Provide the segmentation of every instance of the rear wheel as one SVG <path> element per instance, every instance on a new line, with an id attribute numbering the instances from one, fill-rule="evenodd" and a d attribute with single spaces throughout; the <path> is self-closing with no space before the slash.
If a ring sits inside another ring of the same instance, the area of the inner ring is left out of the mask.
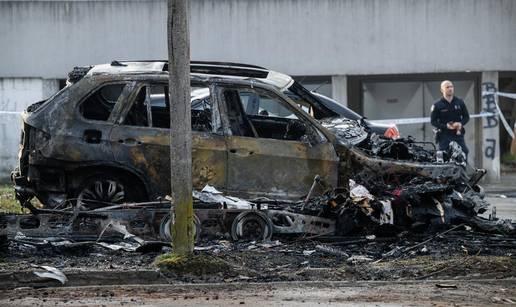
<path id="1" fill-rule="evenodd" d="M 144 200 L 145 194 L 142 187 L 131 181 L 118 176 L 103 174 L 96 174 L 85 179 L 79 187 L 76 194 L 77 204 L 85 209 L 94 209 L 111 205 L 142 201 Z"/>

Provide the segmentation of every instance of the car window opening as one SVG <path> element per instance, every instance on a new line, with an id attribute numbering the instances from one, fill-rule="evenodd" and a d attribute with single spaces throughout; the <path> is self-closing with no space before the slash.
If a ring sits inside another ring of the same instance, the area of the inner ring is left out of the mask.
<path id="1" fill-rule="evenodd" d="M 235 135 L 284 140 L 291 140 L 300 141 L 305 138 L 307 131 L 306 125 L 298 119 L 294 112 L 283 104 L 280 98 L 261 91 L 255 91 L 247 89 L 224 89 L 223 96 L 228 108 L 228 115 L 232 133 Z"/>
<path id="2" fill-rule="evenodd" d="M 223 92 L 223 98 L 226 103 L 227 107 L 227 114 L 230 126 L 231 131 L 233 135 L 251 137 L 257 136 L 256 131 L 248 118 L 245 114 L 243 109 L 238 90 L 232 89 L 225 89 Z"/>
<path id="3" fill-rule="evenodd" d="M 125 84 L 110 84 L 102 87 L 89 96 L 80 106 L 79 109 L 80 112 L 84 118 L 93 120 L 106 121 L 109 117 L 118 99 L 121 94 Z"/>
<path id="4" fill-rule="evenodd" d="M 142 87 L 124 122 L 125 125 L 140 126 L 151 126 L 155 128 L 170 128 L 170 102 L 168 92 L 168 86 L 162 85 L 151 85 Z M 210 96 L 210 91 L 208 87 L 201 87 L 191 86 L 191 119 L 192 131 L 208 132 L 212 132 L 212 104 Z M 146 95 L 149 88 L 150 92 Z"/>

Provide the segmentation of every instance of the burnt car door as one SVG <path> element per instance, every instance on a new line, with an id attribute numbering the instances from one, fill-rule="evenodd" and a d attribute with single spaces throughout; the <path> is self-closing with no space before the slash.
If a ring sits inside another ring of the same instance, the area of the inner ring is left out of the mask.
<path id="1" fill-rule="evenodd" d="M 170 193 L 170 130 L 170 100 L 168 96 L 168 83 L 146 82 L 140 84 L 135 91 L 132 98 L 118 124 L 113 129 L 111 135 L 112 145 L 115 158 L 120 164 L 134 168 L 147 181 L 151 199 Z M 220 120 L 214 120 L 218 113 L 213 111 L 210 87 L 205 84 L 192 84 L 192 168 L 193 184 L 195 189 L 202 189 L 207 183 L 219 189 L 226 189 L 226 165 L 227 155 L 225 141 L 220 128 Z"/>
<path id="2" fill-rule="evenodd" d="M 268 89 L 255 86 L 221 85 L 217 86 L 217 96 L 221 102 L 222 118 L 227 129 L 226 138 L 228 153 L 227 188 L 228 193 L 250 197 L 261 196 L 295 199 L 307 194 L 317 174 L 328 183 L 335 185 L 337 181 L 338 158 L 333 146 L 315 125 L 290 103 L 276 93 Z"/>

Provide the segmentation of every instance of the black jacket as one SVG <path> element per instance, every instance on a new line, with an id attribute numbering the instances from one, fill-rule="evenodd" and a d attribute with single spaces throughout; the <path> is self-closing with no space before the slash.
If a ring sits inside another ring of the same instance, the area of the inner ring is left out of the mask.
<path id="1" fill-rule="evenodd" d="M 452 122 L 461 122 L 463 126 L 469 121 L 470 117 L 464 101 L 454 96 L 451 102 L 449 102 L 443 98 L 442 98 L 434 103 L 431 110 L 431 124 L 435 127 L 441 130 L 442 133 L 447 134 L 454 135 L 456 134 L 455 130 L 449 130 L 447 127 L 447 123 Z M 462 135 L 464 135 L 465 131 L 462 127 Z"/>

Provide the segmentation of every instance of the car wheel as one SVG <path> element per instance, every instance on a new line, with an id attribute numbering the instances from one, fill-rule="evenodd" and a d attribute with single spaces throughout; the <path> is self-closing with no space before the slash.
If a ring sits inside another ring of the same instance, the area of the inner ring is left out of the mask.
<path id="1" fill-rule="evenodd" d="M 271 239 L 273 231 L 273 225 L 271 220 L 263 212 L 257 211 L 244 211 L 239 214 L 234 220 L 231 227 L 231 236 L 234 241 L 267 241 Z"/>
<path id="2" fill-rule="evenodd" d="M 108 206 L 130 202 L 137 202 L 143 200 L 143 195 L 142 188 L 125 180 L 123 180 L 117 176 L 99 174 L 86 178 L 77 190 L 76 197 L 77 203 L 81 208 L 89 210 Z"/>
<path id="3" fill-rule="evenodd" d="M 173 239 L 171 233 L 171 223 L 170 214 L 167 214 L 167 215 L 163 217 L 160 223 L 159 230 L 159 236 L 162 241 L 164 241 L 168 242 L 173 241 Z M 194 242 L 197 242 L 200 236 L 201 232 L 201 223 L 198 217 L 194 214 L 192 219 L 193 225 L 193 232 Z"/>

